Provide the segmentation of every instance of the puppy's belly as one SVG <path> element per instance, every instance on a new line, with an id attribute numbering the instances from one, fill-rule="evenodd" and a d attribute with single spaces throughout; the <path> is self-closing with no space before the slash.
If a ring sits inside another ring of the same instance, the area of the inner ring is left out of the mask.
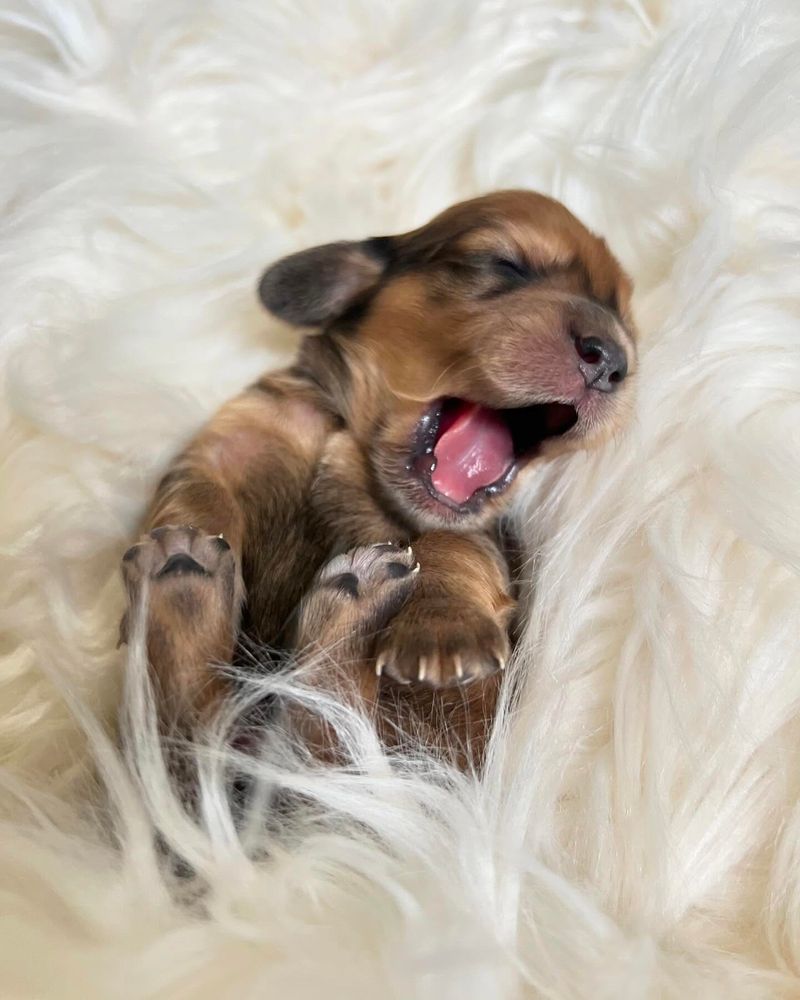
<path id="1" fill-rule="evenodd" d="M 272 478 L 282 472 L 292 478 L 293 466 L 306 467 L 320 452 L 330 427 L 330 420 L 312 404 L 304 400 L 288 398 L 274 399 L 264 390 L 252 390 L 230 404 L 225 413 L 220 415 L 215 428 L 214 447 L 209 448 L 209 460 L 220 477 L 234 490 L 245 488 L 259 479 L 260 470 L 269 467 Z"/>

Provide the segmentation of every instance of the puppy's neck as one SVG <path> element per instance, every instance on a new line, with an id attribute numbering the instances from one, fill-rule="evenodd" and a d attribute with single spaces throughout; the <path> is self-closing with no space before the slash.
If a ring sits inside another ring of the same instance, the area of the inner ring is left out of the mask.
<path id="1" fill-rule="evenodd" d="M 296 361 L 292 368 L 293 373 L 302 378 L 311 382 L 319 392 L 326 409 L 347 424 L 350 409 L 349 400 L 352 387 L 349 367 L 344 352 L 334 338 L 326 334 L 312 334 L 304 337 L 301 342 Z"/>
<path id="2" fill-rule="evenodd" d="M 319 395 L 321 403 L 330 414 L 342 422 L 363 445 L 374 430 L 377 421 L 381 419 L 386 394 L 382 373 L 357 340 L 337 332 L 331 331 L 305 337 L 301 344 L 296 364 L 293 369 L 294 373 L 312 384 Z"/>

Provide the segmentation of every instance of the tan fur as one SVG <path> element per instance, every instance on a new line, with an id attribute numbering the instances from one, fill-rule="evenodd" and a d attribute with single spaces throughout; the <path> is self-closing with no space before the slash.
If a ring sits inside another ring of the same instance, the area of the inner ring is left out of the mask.
<path id="1" fill-rule="evenodd" d="M 270 308 L 298 323 L 321 316 L 322 335 L 306 337 L 294 367 L 268 376 L 222 408 L 176 461 L 158 489 L 144 525 L 143 557 L 125 562 L 129 593 L 135 601 L 144 575 L 151 579 L 151 659 L 166 701 L 178 715 L 207 710 L 225 693 L 209 661 L 231 657 L 236 629 L 276 646 L 319 650 L 320 643 L 339 648 L 327 682 L 344 671 L 361 697 L 374 706 L 384 738 L 396 742 L 397 723 L 422 731 L 431 746 L 448 745 L 462 765 L 480 755 L 509 647 L 514 602 L 507 561 L 496 535 L 497 519 L 527 470 L 504 492 L 456 513 L 436 503 L 409 469 L 409 448 L 424 409 L 439 397 L 465 398 L 502 411 L 588 392 L 576 367 L 574 338 L 591 334 L 613 341 L 625 353 L 629 372 L 636 366 L 629 282 L 601 239 L 590 233 L 560 204 L 528 192 L 503 192 L 455 206 L 418 230 L 374 243 L 330 245 L 288 259 L 266 274 L 261 293 Z M 628 386 L 619 392 L 590 394 L 572 431 L 543 441 L 536 461 L 599 442 L 625 419 Z M 193 525 L 198 535 L 186 549 L 199 566 L 165 582 L 153 552 L 166 542 L 146 533 L 166 525 L 175 526 L 169 545 L 187 541 L 177 526 Z M 202 538 L 222 534 L 230 545 L 234 584 L 226 615 L 223 578 L 211 568 Z M 388 557 L 375 543 L 411 544 L 420 571 L 389 579 L 403 559 Z M 331 585 L 329 567 L 348 557 L 355 569 L 338 573 L 348 586 Z M 509 285 L 502 262 L 509 256 L 528 276 Z M 325 736 L 304 722 L 311 743 L 325 743 Z M 178 609 L 173 594 L 182 588 L 193 599 Z M 189 606 L 202 627 L 189 628 Z M 319 280 L 309 292 L 302 282 Z"/>

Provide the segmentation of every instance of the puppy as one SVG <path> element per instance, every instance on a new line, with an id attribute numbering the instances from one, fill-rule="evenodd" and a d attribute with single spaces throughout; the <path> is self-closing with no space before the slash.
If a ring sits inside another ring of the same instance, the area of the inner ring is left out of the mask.
<path id="1" fill-rule="evenodd" d="M 525 191 L 504 191 L 458 204 L 423 226 L 403 235 L 329 244 L 294 254 L 274 264 L 260 280 L 260 298 L 273 316 L 308 330 L 293 366 L 266 376 L 222 408 L 179 455 L 157 488 L 140 541 L 124 555 L 123 572 L 131 605 L 148 581 L 148 652 L 165 724 L 190 724 L 212 713 L 232 683 L 211 665 L 232 660 L 240 633 L 274 648 L 329 651 L 324 661 L 349 677 L 390 742 L 411 722 L 431 747 L 448 746 L 461 763 L 479 758 L 509 648 L 514 599 L 509 563 L 497 522 L 532 468 L 566 452 L 595 447 L 625 421 L 636 354 L 629 281 L 604 243 L 555 200 Z M 308 731 L 310 741 L 325 744 L 325 733 Z"/>

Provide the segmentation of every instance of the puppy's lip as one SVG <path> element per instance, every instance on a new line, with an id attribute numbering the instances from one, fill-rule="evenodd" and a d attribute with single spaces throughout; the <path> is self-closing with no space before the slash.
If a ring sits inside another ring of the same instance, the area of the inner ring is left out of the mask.
<path id="1" fill-rule="evenodd" d="M 406 470 L 419 481 L 434 500 L 452 511 L 463 514 L 474 513 L 490 498 L 501 494 L 511 485 L 521 468 L 540 454 L 544 443 L 552 438 L 568 435 L 579 421 L 579 402 L 556 400 L 534 403 L 526 407 L 495 408 L 454 397 L 443 397 L 437 399 L 424 411 L 417 424 Z M 490 483 L 478 486 L 467 499 L 461 502 L 443 493 L 434 486 L 433 477 L 437 460 L 435 451 L 444 417 L 446 425 L 453 407 L 470 407 L 479 406 L 494 420 L 501 418 L 513 443 L 513 456 L 500 476 Z"/>

